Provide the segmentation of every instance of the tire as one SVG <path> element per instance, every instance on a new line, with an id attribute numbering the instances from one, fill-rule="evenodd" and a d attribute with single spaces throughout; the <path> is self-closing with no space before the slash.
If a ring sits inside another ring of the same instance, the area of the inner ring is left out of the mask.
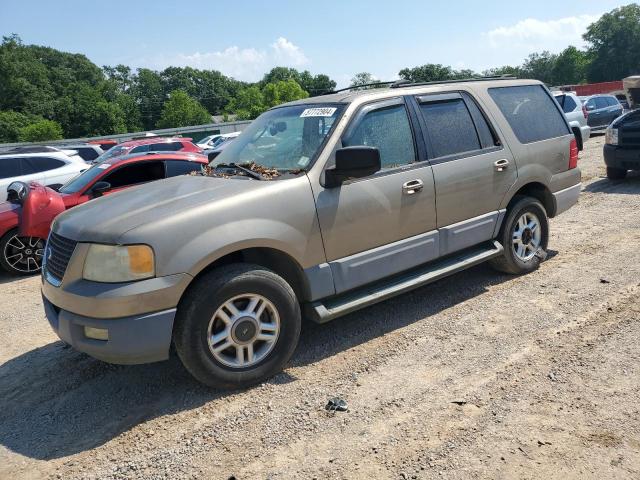
<path id="1" fill-rule="evenodd" d="M 22 237 L 18 235 L 18 229 L 16 228 L 6 233 L 0 240 L 0 266 L 10 274 L 23 276 L 36 274 L 40 272 L 42 263 L 42 255 L 45 244 L 45 240 L 35 237 Z"/>
<path id="2" fill-rule="evenodd" d="M 244 388 L 261 382 L 279 372 L 291 357 L 297 345 L 301 327 L 301 316 L 299 303 L 291 286 L 278 275 L 257 265 L 237 263 L 217 268 L 198 279 L 181 299 L 176 317 L 173 338 L 177 353 L 185 368 L 199 381 L 208 386 L 226 388 Z M 251 301 L 258 302 L 253 313 L 249 314 Z M 235 315 L 231 308 L 238 310 Z"/>
<path id="3" fill-rule="evenodd" d="M 608 178 L 612 180 L 621 180 L 627 177 L 627 171 L 628 170 L 619 168 L 611 167 L 606 167 L 606 173 Z"/>
<path id="4" fill-rule="evenodd" d="M 528 273 L 538 268 L 544 255 L 540 255 L 540 250 L 545 251 L 548 244 L 549 227 L 547 214 L 543 205 L 535 198 L 523 196 L 514 197 L 512 205 L 508 210 L 500 231 L 498 238 L 504 248 L 503 255 L 491 260 L 492 267 L 502 272 L 516 275 Z M 529 227 L 534 223 L 538 226 L 533 229 Z M 524 217 L 524 224 L 520 223 Z"/>

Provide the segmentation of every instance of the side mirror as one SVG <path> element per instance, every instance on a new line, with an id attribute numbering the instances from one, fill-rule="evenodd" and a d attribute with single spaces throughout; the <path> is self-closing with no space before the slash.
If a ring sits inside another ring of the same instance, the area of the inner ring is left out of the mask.
<path id="1" fill-rule="evenodd" d="M 103 181 L 97 181 L 91 189 L 91 194 L 92 194 L 94 198 L 102 196 L 103 194 L 111 189 L 111 185 L 109 182 Z"/>
<path id="2" fill-rule="evenodd" d="M 29 187 L 26 183 L 19 181 L 13 181 L 7 188 L 7 201 L 11 203 L 22 205 L 29 192 Z"/>
<path id="3" fill-rule="evenodd" d="M 595 105 L 591 104 L 590 104 L 586 106 L 586 109 L 589 111 L 595 110 L 596 109 Z"/>
<path id="4" fill-rule="evenodd" d="M 354 146 L 342 148 L 337 150 L 335 156 L 335 166 L 325 171 L 325 187 L 330 188 L 337 187 L 347 180 L 353 178 L 360 178 L 368 176 L 378 172 L 381 168 L 381 162 L 379 148 L 364 146 Z"/>

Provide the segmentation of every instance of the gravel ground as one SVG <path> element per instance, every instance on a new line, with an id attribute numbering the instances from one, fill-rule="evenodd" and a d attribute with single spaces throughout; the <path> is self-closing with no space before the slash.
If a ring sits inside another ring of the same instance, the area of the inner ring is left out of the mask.
<path id="1" fill-rule="evenodd" d="M 145 366 L 111 366 L 64 347 L 51 332 L 43 316 L 37 278 L 15 279 L 0 276 L 0 478 L 151 478 L 251 479 L 256 478 L 454 478 L 640 478 L 640 321 L 640 175 L 615 183 L 604 178 L 601 137 L 594 137 L 581 155 L 584 188 L 579 205 L 551 222 L 550 257 L 537 272 L 521 277 L 502 276 L 483 265 L 323 326 L 305 324 L 298 350 L 286 371 L 261 386 L 242 392 L 211 391 L 194 382 L 176 360 Z M 323 410 L 328 398 L 339 395 L 349 403 L 349 411 L 331 414 Z"/>

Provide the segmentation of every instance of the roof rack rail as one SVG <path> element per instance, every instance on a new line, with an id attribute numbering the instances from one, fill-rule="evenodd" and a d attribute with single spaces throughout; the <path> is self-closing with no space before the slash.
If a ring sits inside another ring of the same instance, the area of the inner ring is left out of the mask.
<path id="1" fill-rule="evenodd" d="M 438 81 L 420 82 L 413 83 L 405 81 L 400 81 L 396 82 L 389 87 L 391 88 L 401 88 L 417 86 L 430 85 L 442 84 L 449 83 L 462 83 L 476 81 L 506 80 L 513 80 L 518 78 L 511 75 L 500 75 L 498 76 L 489 76 L 471 77 L 462 79 L 442 80 Z"/>
<path id="2" fill-rule="evenodd" d="M 444 80 L 424 82 L 412 82 L 408 80 L 402 79 L 391 81 L 377 82 L 360 85 L 354 85 L 335 90 L 327 91 L 319 95 L 327 95 L 356 89 L 365 87 L 378 86 L 383 86 L 387 85 L 391 88 L 403 88 L 417 86 L 432 85 L 450 83 L 461 83 L 475 81 L 506 80 L 518 79 L 516 76 L 505 74 L 506 75 L 489 76 L 471 77 L 462 79 Z"/>
<path id="3" fill-rule="evenodd" d="M 390 85 L 396 83 L 396 81 L 386 81 L 382 82 L 378 81 L 379 82 L 374 82 L 365 84 L 357 85 L 353 85 L 339 89 L 335 90 L 327 91 L 320 95 L 326 95 L 333 94 L 341 92 L 365 87 L 378 86 Z"/>

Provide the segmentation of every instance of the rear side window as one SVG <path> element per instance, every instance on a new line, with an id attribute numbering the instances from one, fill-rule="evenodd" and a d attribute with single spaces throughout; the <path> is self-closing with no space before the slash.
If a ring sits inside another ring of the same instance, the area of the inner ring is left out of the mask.
<path id="1" fill-rule="evenodd" d="M 150 145 L 149 151 L 154 151 L 158 152 L 163 151 L 180 151 L 183 147 L 182 142 L 172 142 L 168 143 L 167 142 L 163 143 L 154 144 Z"/>
<path id="2" fill-rule="evenodd" d="M 527 85 L 529 86 L 498 87 L 489 89 L 489 93 L 504 116 L 518 139 L 521 143 L 525 144 L 562 136 L 569 133 L 567 124 L 557 105 L 543 87 L 539 85 Z"/>
<path id="3" fill-rule="evenodd" d="M 21 163 L 19 158 L 4 157 L 6 158 L 0 158 L 0 179 L 16 177 L 21 175 Z"/>
<path id="4" fill-rule="evenodd" d="M 81 147 L 79 148 L 75 148 L 76 151 L 77 149 L 78 154 L 82 159 L 86 161 L 90 161 L 95 159 L 99 156 L 98 152 L 94 149 L 89 147 Z"/>
<path id="5" fill-rule="evenodd" d="M 370 110 L 364 114 L 347 138 L 342 140 L 343 146 L 371 146 L 379 149 L 382 168 L 392 168 L 412 163 L 415 159 L 415 152 L 412 133 L 404 103 Z"/>
<path id="6" fill-rule="evenodd" d="M 420 109 L 425 121 L 432 151 L 430 156 L 434 158 L 452 155 L 481 149 L 479 138 L 469 111 L 462 97 L 449 100 L 420 103 Z"/>
<path id="7" fill-rule="evenodd" d="M 29 174 L 38 173 L 55 169 L 59 168 L 65 165 L 65 162 L 57 159 L 46 157 L 22 157 L 23 167 L 23 174 Z"/>
<path id="8" fill-rule="evenodd" d="M 556 99 L 559 103 L 564 113 L 568 113 L 574 111 L 577 105 L 575 101 L 574 101 L 572 97 L 565 95 L 560 95 L 562 96 L 557 96 Z"/>
<path id="9" fill-rule="evenodd" d="M 610 106 L 618 106 L 619 104 L 618 100 L 616 98 L 612 97 L 606 97 L 607 101 Z"/>
<path id="10" fill-rule="evenodd" d="M 166 164 L 166 176 L 171 177 L 181 175 L 188 174 L 192 172 L 201 170 L 202 164 L 195 162 L 175 160 L 169 160 L 165 162 Z"/>
<path id="11" fill-rule="evenodd" d="M 163 162 L 159 161 L 153 161 L 151 162 L 145 162 L 126 165 L 118 169 L 106 176 L 103 180 L 109 183 L 112 188 L 116 188 L 143 183 L 156 180 L 163 179 L 165 174 Z"/>

